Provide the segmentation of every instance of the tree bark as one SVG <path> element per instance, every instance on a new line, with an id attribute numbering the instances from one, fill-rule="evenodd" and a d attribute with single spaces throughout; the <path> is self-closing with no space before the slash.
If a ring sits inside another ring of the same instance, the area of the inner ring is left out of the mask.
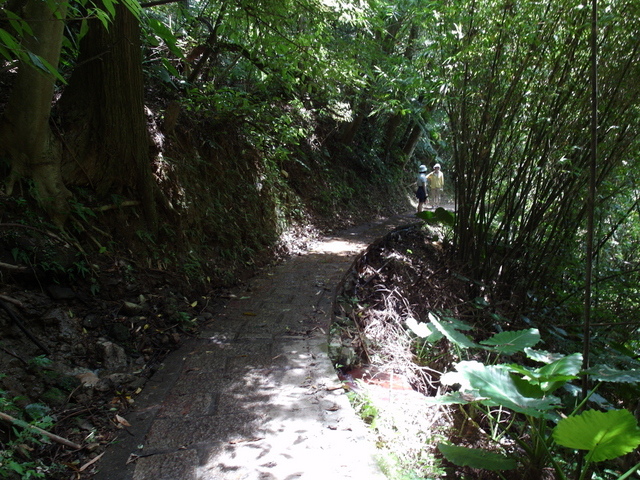
<path id="1" fill-rule="evenodd" d="M 147 223 L 153 229 L 158 225 L 154 192 L 156 187 L 151 170 L 150 140 L 148 136 L 143 97 L 142 53 L 139 20 L 122 4 L 116 6 L 116 16 L 108 29 L 95 19 L 81 43 L 78 65 L 74 71 L 60 103 L 65 123 L 68 144 L 75 155 L 64 160 L 63 175 L 70 183 L 91 185 L 100 196 L 109 193 L 126 193 L 138 197 L 142 202 Z"/>
<path id="2" fill-rule="evenodd" d="M 404 145 L 402 150 L 404 161 L 404 167 L 406 164 L 413 154 L 422 136 L 422 129 L 419 124 L 415 123 L 412 128 L 409 137 Z"/>
<path id="3" fill-rule="evenodd" d="M 67 201 L 71 194 L 64 185 L 60 172 L 60 158 L 59 143 L 54 138 L 49 123 L 55 80 L 53 75 L 21 61 L 19 65 L 19 70 L 0 127 L 0 150 L 10 159 L 11 171 L 6 182 L 6 193 L 11 195 L 16 181 L 22 177 L 33 179 L 36 197 L 40 204 L 49 214 L 55 223 L 61 227 L 68 212 Z M 23 44 L 24 48 L 44 59 L 56 69 L 60 55 L 66 10 L 66 1 L 43 2 L 36 0 L 31 0 L 26 3 L 24 16 L 29 22 L 34 36 L 25 37 Z"/>

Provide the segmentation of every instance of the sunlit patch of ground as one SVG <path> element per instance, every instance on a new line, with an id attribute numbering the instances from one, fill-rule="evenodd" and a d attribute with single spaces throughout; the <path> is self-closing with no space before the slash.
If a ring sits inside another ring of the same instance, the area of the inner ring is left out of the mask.
<path id="1" fill-rule="evenodd" d="M 429 310 L 452 308 L 461 303 L 462 285 L 450 275 L 442 247 L 438 240 L 441 232 L 427 232 L 414 226 L 398 229 L 372 245 L 354 264 L 337 296 L 338 303 L 332 329 L 331 346 L 334 362 L 338 365 L 354 406 L 376 434 L 385 472 L 391 479 L 444 478 L 445 473 L 437 451 L 437 444 L 445 439 L 453 421 L 449 407 L 430 403 L 427 397 L 438 394 L 440 375 L 454 355 L 443 347 L 430 347 L 430 351 L 416 352 L 415 339 L 405 326 L 407 318 L 425 319 Z"/>
<path id="2" fill-rule="evenodd" d="M 361 251 L 366 248 L 366 244 L 360 241 L 339 239 L 329 239 L 313 244 L 310 249 L 310 253 L 329 254 L 344 256 L 350 256 L 357 252 Z"/>

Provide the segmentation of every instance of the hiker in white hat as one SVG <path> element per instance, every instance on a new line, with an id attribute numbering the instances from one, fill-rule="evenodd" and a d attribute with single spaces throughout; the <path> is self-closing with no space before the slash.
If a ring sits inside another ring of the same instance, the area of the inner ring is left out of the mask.
<path id="1" fill-rule="evenodd" d="M 429 190 L 429 195 L 431 199 L 432 205 L 435 208 L 441 205 L 442 199 L 442 194 L 444 187 L 444 176 L 441 170 L 441 166 L 438 162 L 433 166 L 433 171 L 426 175 L 426 179 L 428 184 Z"/>

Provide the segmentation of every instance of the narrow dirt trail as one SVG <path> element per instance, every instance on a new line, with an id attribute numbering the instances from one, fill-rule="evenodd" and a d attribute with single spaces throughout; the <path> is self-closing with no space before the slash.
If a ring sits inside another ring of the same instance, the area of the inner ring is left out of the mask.
<path id="1" fill-rule="evenodd" d="M 270 480 L 385 479 L 375 461 L 375 449 L 363 425 L 351 407 L 325 350 L 335 288 L 357 255 L 371 242 L 397 226 L 415 222 L 415 216 L 408 214 L 365 225 L 322 239 L 306 254 L 294 257 L 256 277 L 236 292 L 224 309 L 197 338 L 189 341 L 168 357 L 136 401 L 135 410 L 125 418 L 130 425 L 100 461 L 95 480 Z"/>

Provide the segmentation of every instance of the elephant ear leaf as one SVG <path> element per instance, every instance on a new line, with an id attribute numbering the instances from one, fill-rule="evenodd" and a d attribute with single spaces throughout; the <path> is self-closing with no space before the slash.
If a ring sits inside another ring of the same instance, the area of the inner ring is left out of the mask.
<path id="1" fill-rule="evenodd" d="M 512 354 L 518 352 L 524 351 L 525 348 L 531 347 L 540 341 L 540 332 L 536 329 L 533 328 L 528 330 L 512 331 L 506 331 L 495 334 L 490 338 L 479 343 L 493 348 L 500 353 L 505 354 Z"/>
<path id="2" fill-rule="evenodd" d="M 631 412 L 623 409 L 604 412 L 593 410 L 588 410 L 580 414 L 562 419 L 554 428 L 553 437 L 557 444 L 569 448 L 588 451 L 587 460 L 597 462 L 613 459 L 633 451 L 640 443 L 640 429 L 635 418 Z"/>
<path id="3" fill-rule="evenodd" d="M 415 214 L 417 217 L 425 221 L 429 224 L 442 224 L 450 226 L 453 226 L 455 222 L 455 214 L 441 207 L 439 207 L 434 211 L 423 211 Z"/>
<path id="4" fill-rule="evenodd" d="M 586 371 L 586 372 L 598 381 L 603 381 L 621 383 L 635 383 L 640 382 L 640 370 L 636 369 L 622 370 L 618 370 L 605 365 L 597 365 Z"/>

